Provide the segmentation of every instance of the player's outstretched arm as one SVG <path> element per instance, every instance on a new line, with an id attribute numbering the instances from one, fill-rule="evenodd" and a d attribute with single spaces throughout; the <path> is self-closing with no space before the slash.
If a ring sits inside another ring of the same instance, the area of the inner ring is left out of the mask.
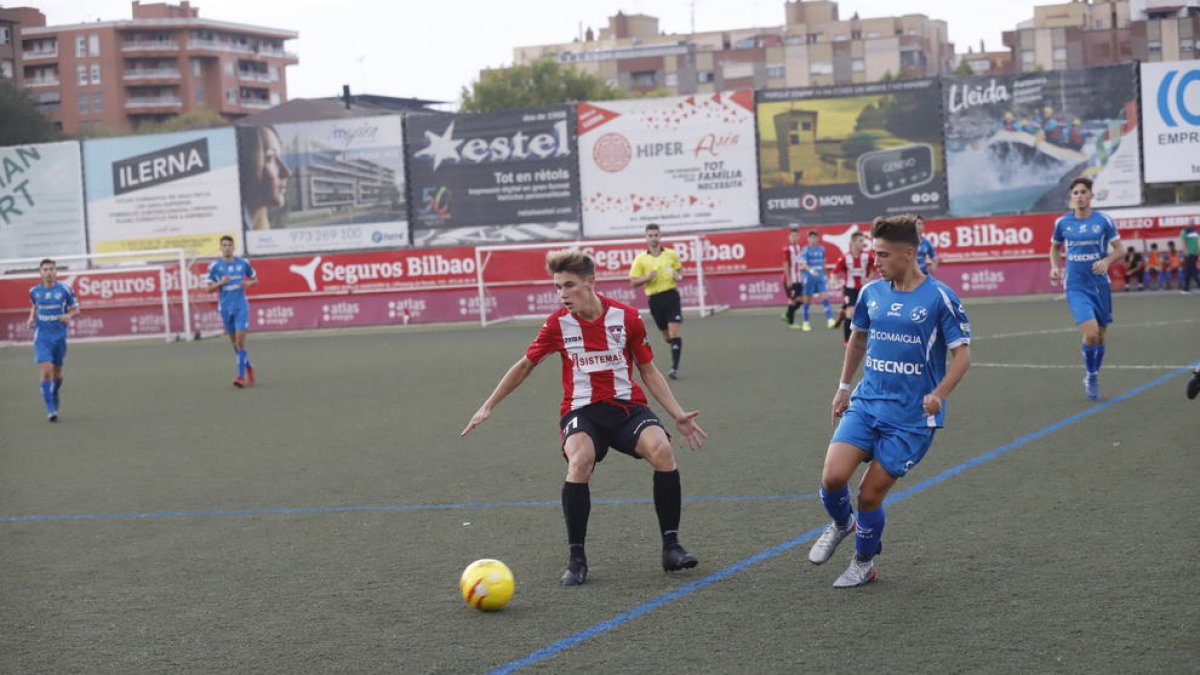
<path id="1" fill-rule="evenodd" d="M 489 418 L 493 409 L 505 398 L 520 386 L 537 365 L 527 357 L 522 356 L 503 376 L 493 392 L 472 417 L 459 436 L 464 436 Z"/>
<path id="2" fill-rule="evenodd" d="M 860 330 L 852 330 L 845 352 L 843 365 L 839 381 L 839 386 L 831 403 L 831 423 L 836 426 L 844 412 L 848 409 L 850 401 L 850 385 L 861 364 L 866 352 L 867 342 L 867 334 Z"/>
<path id="3" fill-rule="evenodd" d="M 959 383 L 969 368 L 971 363 L 970 346 L 964 344 L 951 349 L 952 358 L 947 367 L 945 375 L 934 391 L 924 397 L 923 402 L 923 407 L 927 415 L 935 415 L 940 411 L 943 403 Z"/>
<path id="4" fill-rule="evenodd" d="M 706 432 L 695 422 L 695 418 L 699 415 L 699 411 L 686 412 L 676 400 L 666 380 L 651 360 L 637 365 L 641 378 L 652 395 L 673 419 L 689 448 L 693 450 L 702 448 L 708 436 Z"/>

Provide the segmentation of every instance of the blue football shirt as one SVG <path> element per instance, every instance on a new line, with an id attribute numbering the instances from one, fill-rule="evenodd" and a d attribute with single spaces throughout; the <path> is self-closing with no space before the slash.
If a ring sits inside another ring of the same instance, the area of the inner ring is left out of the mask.
<path id="1" fill-rule="evenodd" d="M 1108 255 L 1111 251 L 1112 242 L 1119 241 L 1119 234 L 1111 219 L 1105 214 L 1094 210 L 1089 217 L 1082 219 L 1076 217 L 1073 212 L 1066 213 L 1056 221 L 1051 241 L 1064 246 L 1066 258 L 1065 273 L 1065 286 L 1068 290 L 1074 288 L 1092 288 L 1098 285 L 1108 286 L 1109 282 L 1107 275 L 1095 275 L 1090 268 L 1094 262 Z"/>
<path id="2" fill-rule="evenodd" d="M 825 249 L 819 245 L 814 246 L 810 245 L 803 248 L 802 253 L 805 263 L 810 270 L 816 271 L 818 275 L 823 277 L 825 273 Z M 806 273 L 811 275 L 811 272 Z"/>
<path id="3" fill-rule="evenodd" d="M 851 407 L 899 426 L 914 428 L 940 428 L 944 426 L 946 403 L 936 415 L 926 415 L 923 409 L 923 397 L 932 392 L 945 376 L 947 350 L 970 342 L 970 325 L 965 310 L 954 292 L 940 281 L 928 276 L 915 290 L 904 292 L 895 290 L 889 281 L 875 280 L 864 286 L 860 293 L 852 324 L 852 330 L 866 333 L 868 338 L 862 379 L 852 393 Z"/>
<path id="4" fill-rule="evenodd" d="M 242 284 L 243 280 L 255 277 L 255 271 L 248 261 L 239 257 L 234 257 L 231 261 L 227 261 L 222 258 L 215 260 L 210 266 L 207 277 L 211 283 L 215 283 L 228 275 L 229 281 L 221 287 L 219 295 L 219 308 L 224 309 L 229 309 L 249 304 Z"/>
<path id="5" fill-rule="evenodd" d="M 930 241 L 926 238 L 922 238 L 916 252 L 916 257 L 918 265 L 922 273 L 927 275 L 929 262 L 936 259 L 936 250 Z"/>
<path id="6" fill-rule="evenodd" d="M 33 305 L 36 309 L 35 318 L 36 331 L 35 339 L 54 339 L 65 337 L 68 332 L 68 325 L 61 321 L 61 317 L 78 304 L 72 288 L 61 282 L 57 282 L 49 288 L 40 283 L 30 289 L 30 298 Z"/>

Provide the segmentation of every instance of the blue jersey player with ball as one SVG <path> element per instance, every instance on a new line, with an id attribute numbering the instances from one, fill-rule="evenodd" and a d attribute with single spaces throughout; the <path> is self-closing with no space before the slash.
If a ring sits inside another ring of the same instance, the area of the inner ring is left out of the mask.
<path id="1" fill-rule="evenodd" d="M 237 378 L 233 380 L 234 386 L 241 388 L 254 384 L 254 371 L 245 348 L 245 336 L 249 326 L 250 311 L 245 289 L 257 284 L 259 280 L 253 268 L 247 260 L 234 256 L 234 239 L 228 235 L 221 238 L 220 245 L 222 256 L 211 264 L 207 276 L 209 292 L 219 292 L 218 306 L 225 330 L 231 341 L 237 357 Z"/>
<path id="2" fill-rule="evenodd" d="M 1074 320 L 1082 334 L 1082 351 L 1085 368 L 1083 384 L 1087 398 L 1094 401 L 1100 397 L 1098 376 L 1105 352 L 1105 332 L 1113 318 L 1111 292 L 1108 271 L 1109 266 L 1122 257 L 1119 235 L 1111 219 L 1106 214 L 1091 210 L 1093 182 L 1080 176 L 1071 182 L 1069 196 L 1072 211 L 1059 218 L 1055 224 L 1050 251 L 1050 276 L 1052 281 L 1064 280 L 1065 296 Z M 1064 247 L 1066 259 L 1065 272 L 1059 266 Z"/>
<path id="3" fill-rule="evenodd" d="M 40 370 L 40 389 L 47 412 L 48 421 L 57 423 L 61 389 L 63 384 L 63 370 L 67 349 L 67 337 L 70 320 L 80 312 L 74 291 L 68 285 L 57 281 L 57 270 L 55 260 L 45 259 L 38 264 L 42 282 L 30 289 L 31 309 L 27 324 L 35 330 L 34 340 L 35 360 Z"/>
<path id="4" fill-rule="evenodd" d="M 856 551 L 846 571 L 832 584 L 837 588 L 858 587 L 876 579 L 875 556 L 881 552 L 885 520 L 883 502 L 890 489 L 922 459 L 932 443 L 935 430 L 944 426 L 947 399 L 970 367 L 970 323 L 958 298 L 947 285 L 921 272 L 916 259 L 920 241 L 915 215 L 875 218 L 871 233 L 879 278 L 861 288 L 851 324 L 853 332 L 846 350 L 839 385 L 831 405 L 836 429 L 827 450 L 819 495 L 832 520 L 808 553 L 811 562 L 819 565 L 829 560 L 839 543 L 853 531 Z M 857 514 L 852 507 L 848 483 L 861 463 L 868 465 L 859 485 Z M 864 375 L 851 394 L 851 380 L 861 364 Z"/>

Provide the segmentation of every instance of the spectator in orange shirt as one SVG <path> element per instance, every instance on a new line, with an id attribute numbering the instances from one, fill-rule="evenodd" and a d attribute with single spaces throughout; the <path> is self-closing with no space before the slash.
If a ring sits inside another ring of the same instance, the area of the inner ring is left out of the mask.
<path id="1" fill-rule="evenodd" d="M 1183 259 L 1182 255 L 1176 246 L 1173 239 L 1168 242 L 1168 250 L 1166 256 L 1165 268 L 1163 276 L 1166 278 L 1168 289 L 1174 288 L 1176 284 L 1180 281 L 1180 275 L 1183 265 Z"/>
<path id="2" fill-rule="evenodd" d="M 1162 290 L 1164 278 L 1163 272 L 1163 261 L 1159 251 L 1157 243 L 1151 243 L 1150 247 L 1146 260 L 1146 266 L 1147 276 L 1145 280 L 1147 288 Z"/>

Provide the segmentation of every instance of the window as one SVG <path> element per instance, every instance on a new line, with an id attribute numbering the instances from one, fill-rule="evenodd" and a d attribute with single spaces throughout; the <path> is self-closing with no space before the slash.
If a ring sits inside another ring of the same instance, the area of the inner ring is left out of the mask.
<path id="1" fill-rule="evenodd" d="M 91 84 L 100 84 L 101 80 L 101 68 L 99 64 L 91 64 Z"/>
<path id="2" fill-rule="evenodd" d="M 1053 59 L 1056 61 L 1060 61 L 1065 62 L 1067 58 L 1067 49 L 1064 47 L 1058 47 L 1053 50 Z"/>
<path id="3" fill-rule="evenodd" d="M 232 76 L 234 72 L 234 66 L 233 62 L 226 62 L 224 65 L 224 71 L 227 76 Z"/>
<path id="4" fill-rule="evenodd" d="M 90 98 L 88 93 L 79 93 L 77 96 L 77 110 L 80 115 L 86 115 L 89 111 L 89 102 Z"/>
<path id="5" fill-rule="evenodd" d="M 1191 51 L 1194 47 L 1194 43 L 1193 39 L 1186 38 L 1180 40 L 1180 50 L 1184 52 Z"/>
<path id="6" fill-rule="evenodd" d="M 832 62 L 810 62 L 809 69 L 811 75 L 833 75 L 833 66 Z"/>
<path id="7" fill-rule="evenodd" d="M 192 73 L 194 77 L 202 77 L 202 65 L 201 60 L 197 59 L 192 59 Z"/>
<path id="8" fill-rule="evenodd" d="M 278 69 L 274 66 L 269 66 L 269 79 L 272 83 L 278 81 Z"/>
<path id="9" fill-rule="evenodd" d="M 202 87 L 197 87 L 195 90 L 195 100 L 196 104 L 201 105 L 205 105 L 205 89 Z"/>
<path id="10" fill-rule="evenodd" d="M 77 83 L 80 85 L 88 85 L 88 70 L 86 65 L 77 65 Z"/>
<path id="11" fill-rule="evenodd" d="M 0 78 L 13 79 L 14 77 L 14 62 L 9 59 L 0 59 Z"/>
<path id="12" fill-rule="evenodd" d="M 814 44 L 819 43 L 820 33 L 809 33 L 806 35 L 807 43 L 810 44 Z"/>
<path id="13" fill-rule="evenodd" d="M 664 84 L 668 87 L 678 87 L 678 73 L 666 73 L 665 76 L 665 80 Z"/>
<path id="14" fill-rule="evenodd" d="M 272 105 L 279 105 L 280 101 L 280 94 L 277 92 L 270 92 L 270 101 Z"/>
<path id="15" fill-rule="evenodd" d="M 8 44 L 11 40 L 11 30 L 9 26 L 0 26 L 0 44 Z"/>
<path id="16" fill-rule="evenodd" d="M 99 35 L 95 34 L 89 35 L 89 54 L 92 56 L 100 56 L 100 44 Z"/>
<path id="17" fill-rule="evenodd" d="M 767 65 L 766 70 L 766 75 L 768 79 L 775 79 L 784 78 L 786 75 L 786 69 L 784 65 Z"/>
<path id="18" fill-rule="evenodd" d="M 862 40 L 863 35 L 861 30 L 851 30 L 851 40 Z"/>
<path id="19" fill-rule="evenodd" d="M 75 39 L 75 57 L 87 57 L 87 41 L 85 36 L 77 36 Z"/>
<path id="20" fill-rule="evenodd" d="M 103 107 L 103 103 L 102 94 L 99 92 L 93 92 L 91 99 L 91 107 L 92 113 L 97 114 L 102 113 Z"/>
<path id="21" fill-rule="evenodd" d="M 227 103 L 237 103 L 237 91 L 234 89 L 228 89 L 226 92 L 226 99 Z"/>
<path id="22" fill-rule="evenodd" d="M 714 81 L 714 75 L 712 71 L 699 71 L 697 74 L 697 79 L 698 83 L 710 83 Z"/>
<path id="23" fill-rule="evenodd" d="M 862 59 L 853 59 L 851 63 L 851 70 L 856 73 L 865 72 L 865 61 Z"/>
<path id="24" fill-rule="evenodd" d="M 1152 40 L 1147 42 L 1147 52 L 1151 54 L 1156 54 L 1161 53 L 1161 40 Z"/>
<path id="25" fill-rule="evenodd" d="M 1033 51 L 1026 50 L 1022 52 L 1021 57 L 1022 64 L 1025 66 L 1032 66 L 1035 62 L 1035 56 Z"/>

